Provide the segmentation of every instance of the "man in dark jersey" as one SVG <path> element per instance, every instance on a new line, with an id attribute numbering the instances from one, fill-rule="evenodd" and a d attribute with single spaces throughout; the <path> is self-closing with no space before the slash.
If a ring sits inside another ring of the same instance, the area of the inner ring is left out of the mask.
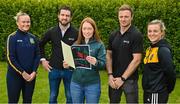
<path id="1" fill-rule="evenodd" d="M 59 91 L 59 88 L 61 80 L 63 80 L 64 84 L 66 100 L 67 103 L 72 103 L 72 100 L 70 92 L 70 83 L 72 74 L 72 70 L 68 70 L 63 68 L 63 56 L 62 52 L 61 41 L 69 45 L 72 45 L 76 40 L 78 35 L 78 31 L 70 24 L 72 17 L 72 12 L 70 8 L 66 6 L 64 6 L 60 8 L 58 12 L 58 18 L 59 22 L 56 27 L 51 28 L 46 32 L 40 43 L 41 61 L 43 66 L 49 73 L 50 94 L 49 103 L 57 103 L 57 99 Z M 51 42 L 52 48 L 52 53 L 49 61 L 47 58 L 45 56 L 44 46 L 45 46 L 47 42 Z"/>
<path id="2" fill-rule="evenodd" d="M 109 95 L 110 103 L 119 103 L 121 99 L 122 92 L 126 93 L 125 94 L 127 104 L 128 103 L 138 103 L 138 72 L 137 68 L 141 61 L 141 57 L 143 49 L 143 41 L 142 34 L 131 24 L 133 17 L 133 12 L 132 8 L 128 5 L 123 5 L 119 8 L 118 15 L 119 23 L 120 27 L 118 29 L 111 33 L 107 50 L 107 56 L 106 54 L 107 63 L 106 65 L 109 77 Z"/>

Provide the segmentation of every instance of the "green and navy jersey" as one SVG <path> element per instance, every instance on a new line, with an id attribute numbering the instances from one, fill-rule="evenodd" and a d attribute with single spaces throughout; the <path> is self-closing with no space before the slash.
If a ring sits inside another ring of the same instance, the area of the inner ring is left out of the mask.
<path id="1" fill-rule="evenodd" d="M 99 42 L 94 39 L 90 39 L 90 41 L 85 45 L 89 45 L 90 49 L 90 56 L 95 57 L 97 61 L 96 65 L 92 65 L 92 68 L 90 69 L 80 68 L 76 68 L 73 73 L 72 77 L 72 81 L 76 83 L 81 84 L 87 86 L 85 85 L 90 85 L 100 83 L 100 79 L 99 70 L 105 67 L 106 59 L 106 53 L 104 45 L 102 42 Z M 83 44 L 85 44 L 84 42 Z"/>
<path id="2" fill-rule="evenodd" d="M 18 30 L 8 36 L 7 43 L 7 55 L 8 67 L 9 71 L 15 71 L 19 73 L 20 75 L 23 71 L 27 71 L 25 72 L 30 73 L 34 71 L 36 72 L 39 64 L 40 59 L 40 55 L 38 43 L 37 39 L 31 34 L 27 32 L 24 32 L 18 29 Z"/>

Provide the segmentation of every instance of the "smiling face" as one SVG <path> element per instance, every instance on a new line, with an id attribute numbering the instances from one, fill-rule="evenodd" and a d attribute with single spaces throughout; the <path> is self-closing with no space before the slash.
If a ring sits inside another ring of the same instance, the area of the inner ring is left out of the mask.
<path id="1" fill-rule="evenodd" d="M 59 14 L 58 15 L 59 23 L 60 21 L 61 25 L 66 26 L 70 23 L 71 19 L 71 11 L 63 9 L 61 9 Z"/>
<path id="2" fill-rule="evenodd" d="M 148 25 L 147 35 L 149 40 L 150 40 L 152 44 L 154 44 L 160 41 L 163 37 L 164 32 L 161 30 L 160 24 L 152 24 Z"/>
<path id="3" fill-rule="evenodd" d="M 88 22 L 84 22 L 82 26 L 82 33 L 85 39 L 85 40 L 89 40 L 93 35 L 94 33 L 94 29 L 92 25 Z"/>
<path id="4" fill-rule="evenodd" d="M 29 31 L 31 23 L 30 18 L 28 15 L 21 15 L 23 16 L 19 16 L 17 22 L 16 23 L 18 27 L 19 30 L 20 28 L 20 30 L 25 32 Z"/>

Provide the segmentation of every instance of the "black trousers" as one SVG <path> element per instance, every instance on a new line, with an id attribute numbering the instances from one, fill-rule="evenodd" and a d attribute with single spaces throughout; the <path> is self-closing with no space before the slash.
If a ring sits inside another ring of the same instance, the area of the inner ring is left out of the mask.
<path id="1" fill-rule="evenodd" d="M 17 74 L 7 72 L 7 78 L 6 76 L 7 80 L 6 78 L 7 83 L 7 87 L 8 99 L 8 103 L 18 103 L 21 91 L 22 91 L 23 104 L 24 103 L 31 103 L 32 101 L 32 96 L 34 91 L 35 83 L 35 78 L 33 81 L 29 82 L 25 81 L 21 75 L 17 73 Z"/>
<path id="2" fill-rule="evenodd" d="M 158 104 L 159 102 L 159 104 L 163 103 L 163 104 L 168 102 L 168 99 L 169 95 L 168 91 L 164 91 L 159 93 L 152 93 L 144 91 L 143 100 L 144 98 L 144 103 L 147 104 L 151 104 L 149 103 L 154 104 Z"/>
<path id="3" fill-rule="evenodd" d="M 118 89 L 114 89 L 109 86 L 109 95 L 110 103 L 112 104 L 116 103 L 120 103 L 121 99 L 122 92 L 124 92 L 126 99 L 126 103 L 134 103 L 132 104 L 138 103 L 138 81 L 136 80 L 127 80 L 123 85 L 122 87 Z"/>

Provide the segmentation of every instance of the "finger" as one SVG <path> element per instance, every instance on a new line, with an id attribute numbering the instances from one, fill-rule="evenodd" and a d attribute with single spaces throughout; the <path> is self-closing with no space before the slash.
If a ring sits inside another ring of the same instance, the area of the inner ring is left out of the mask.
<path id="1" fill-rule="evenodd" d="M 114 82 L 111 82 L 110 84 L 113 89 L 115 89 L 115 86 Z"/>
<path id="2" fill-rule="evenodd" d="M 29 79 L 31 79 L 26 76 L 23 77 L 27 82 Z"/>
<path id="3" fill-rule="evenodd" d="M 51 70 L 47 67 L 43 68 L 46 69 L 44 70 L 49 72 Z"/>
<path id="4" fill-rule="evenodd" d="M 121 86 L 117 86 L 117 89 L 121 88 L 119 87 Z"/>
<path id="5" fill-rule="evenodd" d="M 115 90 L 117 87 L 116 83 L 113 82 L 113 86 Z"/>
<path id="6" fill-rule="evenodd" d="M 52 67 L 51 67 L 47 69 L 49 70 L 47 71 L 51 72 Z"/>
<path id="7" fill-rule="evenodd" d="M 30 79 L 25 80 L 29 82 L 31 81 L 31 77 Z"/>
<path id="8" fill-rule="evenodd" d="M 67 62 L 65 61 L 63 61 L 63 64 L 67 64 Z"/>
<path id="9" fill-rule="evenodd" d="M 52 68 L 49 64 L 48 66 L 49 70 L 52 69 Z"/>
<path id="10" fill-rule="evenodd" d="M 28 80 L 28 81 L 32 81 L 35 77 L 35 75 L 32 75 Z"/>
<path id="11" fill-rule="evenodd" d="M 48 72 L 52 72 L 51 71 L 48 67 L 47 70 Z"/>

